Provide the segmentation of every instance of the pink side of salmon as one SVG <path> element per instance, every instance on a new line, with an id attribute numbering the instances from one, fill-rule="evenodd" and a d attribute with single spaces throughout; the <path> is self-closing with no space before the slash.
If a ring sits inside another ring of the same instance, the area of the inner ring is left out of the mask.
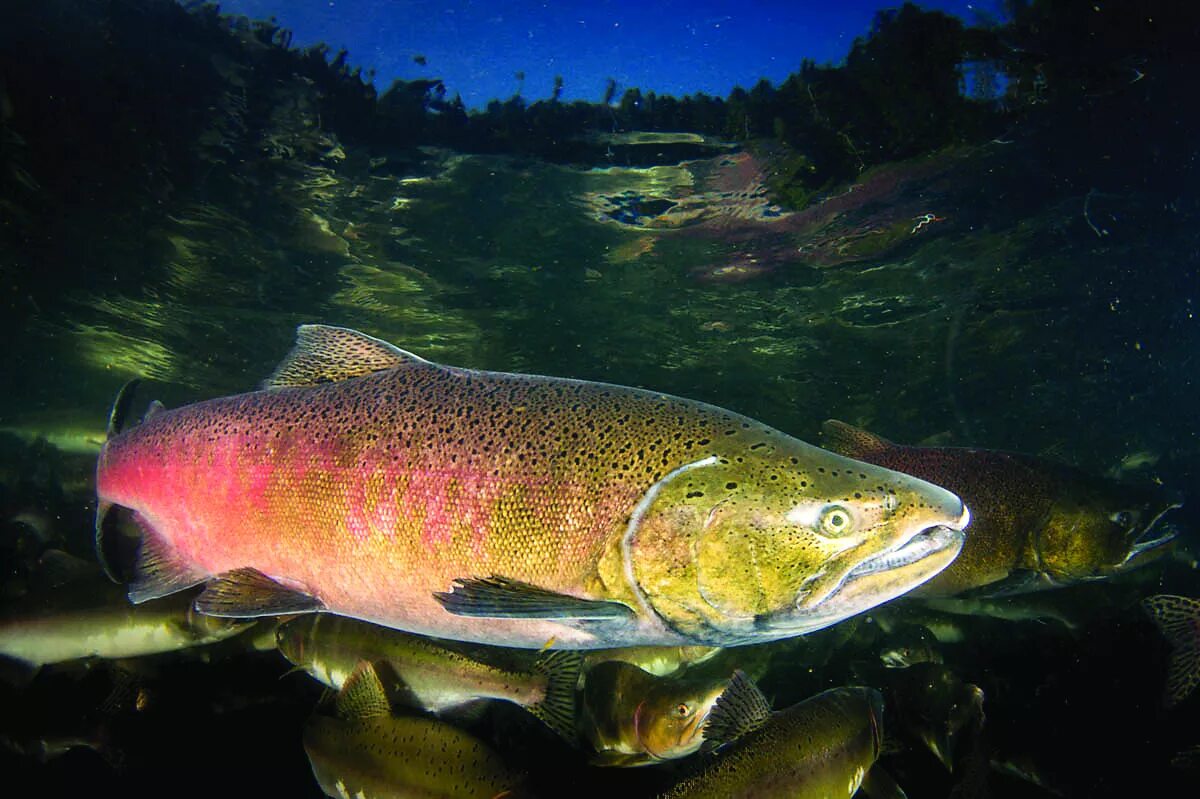
<path id="1" fill-rule="evenodd" d="M 627 517 L 651 480 L 586 479 L 587 471 L 559 457 L 535 456 L 533 448 L 497 435 L 496 427 L 473 431 L 435 419 L 388 418 L 362 397 L 389 396 L 388 374 L 317 387 L 257 392 L 165 411 L 108 442 L 101 455 L 97 478 L 100 499 L 133 509 L 148 531 L 165 539 L 183 561 L 211 576 L 248 566 L 319 598 L 331 611 L 416 632 L 537 647 L 553 636 L 567 644 L 583 634 L 555 622 L 463 618 L 445 613 L 432 594 L 450 589 L 455 578 L 512 575 L 554 591 L 585 595 L 605 545 L 622 532 Z"/>

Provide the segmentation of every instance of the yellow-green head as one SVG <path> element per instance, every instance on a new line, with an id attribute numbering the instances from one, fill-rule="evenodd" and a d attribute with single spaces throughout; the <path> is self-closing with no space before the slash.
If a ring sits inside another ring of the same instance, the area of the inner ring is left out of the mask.
<path id="1" fill-rule="evenodd" d="M 623 542 L 630 581 L 638 588 L 639 598 L 672 628 L 694 640 L 726 645 L 783 638 L 823 628 L 909 591 L 949 565 L 961 548 L 969 513 L 957 495 L 917 478 L 842 457 L 782 435 L 767 438 L 748 434 L 726 446 L 723 453 L 666 475 Z"/>

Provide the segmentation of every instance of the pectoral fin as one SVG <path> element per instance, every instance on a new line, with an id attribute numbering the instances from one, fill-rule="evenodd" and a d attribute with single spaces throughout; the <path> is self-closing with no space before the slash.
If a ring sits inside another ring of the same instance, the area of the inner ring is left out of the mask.
<path id="1" fill-rule="evenodd" d="M 198 612 L 208 615 L 229 618 L 253 618 L 322 611 L 326 608 L 319 599 L 304 592 L 284 586 L 253 568 L 243 568 L 224 573 L 209 583 L 195 601 L 194 606 Z"/>
<path id="2" fill-rule="evenodd" d="M 447 612 L 458 616 L 527 619 L 630 620 L 637 614 L 623 603 L 601 600 L 590 600 L 546 590 L 530 584 L 501 577 L 490 577 L 479 579 L 458 579 L 450 592 L 435 592 L 434 596 Z"/>
<path id="3" fill-rule="evenodd" d="M 128 594 L 130 601 L 136 604 L 170 595 L 187 589 L 204 581 L 206 575 L 182 560 L 157 532 L 137 521 L 143 528 L 143 535 L 138 553 L 133 582 L 129 586 Z"/>

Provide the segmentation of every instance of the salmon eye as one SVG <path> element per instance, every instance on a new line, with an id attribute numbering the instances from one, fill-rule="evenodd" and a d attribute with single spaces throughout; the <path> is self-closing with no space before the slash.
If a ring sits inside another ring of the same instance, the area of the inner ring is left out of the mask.
<path id="1" fill-rule="evenodd" d="M 676 706 L 675 711 L 676 716 L 680 718 L 684 718 L 690 714 L 690 708 L 686 703 L 681 703 Z"/>
<path id="2" fill-rule="evenodd" d="M 823 510 L 818 521 L 820 531 L 827 536 L 840 536 L 850 532 L 852 525 L 852 520 L 848 511 L 840 506 L 832 505 Z"/>
<path id="3" fill-rule="evenodd" d="M 1129 511 L 1121 510 L 1110 515 L 1110 519 L 1117 525 L 1120 527 L 1125 528 L 1130 526 L 1132 522 L 1132 515 Z"/>

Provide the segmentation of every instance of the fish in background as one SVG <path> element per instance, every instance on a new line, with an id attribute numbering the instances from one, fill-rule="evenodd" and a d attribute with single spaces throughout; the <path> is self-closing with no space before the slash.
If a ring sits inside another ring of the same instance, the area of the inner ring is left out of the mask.
<path id="1" fill-rule="evenodd" d="M 394 715 L 384 686 L 373 666 L 364 660 L 345 681 L 335 700 L 335 716 L 316 714 L 306 723 L 302 740 L 315 777 L 322 790 L 331 798 L 410 799 L 414 797 L 444 797 L 456 799 L 519 799 L 525 797 L 524 776 L 511 770 L 497 753 L 475 737 L 443 721 L 421 716 Z"/>
<path id="2" fill-rule="evenodd" d="M 750 799 L 824 799 L 853 796 L 867 778 L 880 753 L 883 736 L 883 698 L 873 688 L 847 687 L 828 690 L 782 711 L 772 712 L 767 700 L 748 677 L 738 671 L 712 711 L 705 736 L 718 752 L 697 775 L 685 779 L 664 795 L 664 799 L 727 799 L 731 797 Z M 881 771 L 874 797 L 904 795 Z"/>
<path id="3" fill-rule="evenodd" d="M 655 676 L 625 661 L 607 661 L 594 666 L 586 672 L 580 707 L 580 727 L 583 736 L 597 753 L 592 759 L 594 765 L 629 767 L 641 766 L 684 757 L 699 750 L 704 740 L 704 729 L 713 705 L 729 684 L 729 678 L 689 674 L 688 669 L 663 677 Z"/>
<path id="4" fill-rule="evenodd" d="M 944 660 L 936 635 L 920 624 L 900 623 L 888 631 L 879 651 L 879 657 L 883 666 L 890 669 L 903 669 L 922 663 L 942 664 Z"/>
<path id="5" fill-rule="evenodd" d="M 940 663 L 927 662 L 914 664 L 907 668 L 888 672 L 884 687 L 889 697 L 893 715 L 890 725 L 896 732 L 914 738 L 926 747 L 949 771 L 953 772 L 959 740 L 982 724 L 984 693 L 978 686 L 965 681 L 950 668 Z"/>
<path id="6" fill-rule="evenodd" d="M 1165 695 L 1168 706 L 1179 703 L 1189 695 L 1200 682 L 1200 599 L 1174 595 L 1162 594 L 1149 597 L 1143 600 L 1142 606 L 1171 645 L 1172 649 L 1169 661 Z"/>
<path id="7" fill-rule="evenodd" d="M 192 606 L 193 594 L 184 594 L 131 606 L 122 590 L 108 581 L 96 566 L 52 549 L 39 560 L 51 574 L 41 575 L 40 591 L 36 585 L 17 605 L 0 615 L 0 656 L 18 661 L 27 669 L 36 670 L 42 666 L 88 658 L 119 659 L 138 657 L 209 645 L 233 637 L 254 625 L 252 621 L 216 618 L 199 614 Z"/>
<path id="8" fill-rule="evenodd" d="M 731 646 L 786 638 L 825 627 L 907 592 L 944 569 L 958 553 L 970 514 L 957 495 L 917 478 L 834 455 L 733 412 L 656 392 L 592 382 L 444 367 L 353 330 L 301 325 L 296 346 L 260 391 L 153 412 L 137 427 L 118 433 L 129 399 L 118 400 L 97 469 L 97 551 L 114 575 L 120 568 L 109 517 L 117 506 L 131 511 L 143 534 L 129 597 L 139 603 L 206 582 L 196 607 L 206 614 L 234 618 L 326 611 L 426 635 L 514 647 L 584 649 L 646 644 Z"/>
<path id="9" fill-rule="evenodd" d="M 321 614 L 297 617 L 280 625 L 276 632 L 279 651 L 292 663 L 326 685 L 339 690 L 361 661 L 371 662 L 382 679 L 399 683 L 393 693 L 410 706 L 439 714 L 486 698 L 512 702 L 525 708 L 569 741 L 575 740 L 576 691 L 583 657 L 577 652 L 559 650 L 540 654 L 527 668 L 503 666 L 489 662 L 477 648 L 471 656 L 432 640 L 348 618 Z"/>
<path id="10" fill-rule="evenodd" d="M 962 551 L 952 565 L 914 591 L 912 596 L 947 597 L 970 591 L 987 595 L 1037 590 L 1103 578 L 1133 569 L 1165 554 L 1176 533 L 1162 522 L 1166 514 L 1182 504 L 1162 489 L 1121 484 L 1048 460 L 1018 453 L 972 448 L 903 446 L 840 421 L 828 420 L 822 427 L 822 443 L 834 451 L 881 466 L 905 472 L 955 491 L 971 509 L 972 519 Z"/>

